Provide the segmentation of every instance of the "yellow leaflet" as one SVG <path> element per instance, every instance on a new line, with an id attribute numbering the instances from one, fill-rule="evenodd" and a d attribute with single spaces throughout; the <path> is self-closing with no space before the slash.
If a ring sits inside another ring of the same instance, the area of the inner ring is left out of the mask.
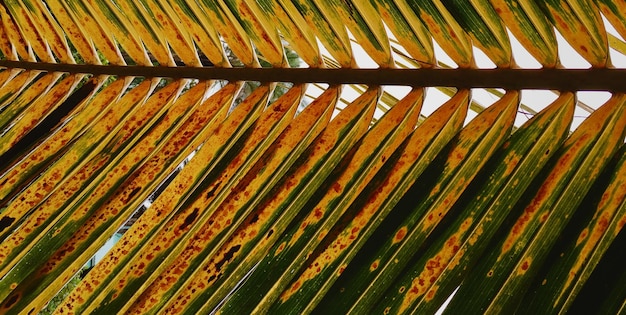
<path id="1" fill-rule="evenodd" d="M 17 188 L 21 183 L 32 175 L 31 170 L 36 169 L 43 164 L 76 137 L 80 135 L 89 127 L 94 125 L 107 112 L 106 109 L 114 103 L 126 84 L 123 80 L 117 80 L 98 93 L 98 98 L 88 98 L 81 103 L 77 108 L 79 112 L 64 125 L 27 154 L 24 158 L 14 165 L 6 172 L 0 176 L 0 199 L 4 198 Z M 105 78 L 99 78 L 96 84 L 100 85 L 107 79 Z"/>
<path id="2" fill-rule="evenodd" d="M 230 11 L 222 9 L 220 5 L 211 0 L 199 0 L 200 9 L 195 12 L 197 14 L 206 14 L 208 22 L 213 25 L 218 32 L 238 59 L 242 62 L 244 66 L 253 67 L 260 67 L 258 60 L 254 51 L 249 37 L 237 20 Z M 188 0 L 187 4 L 194 1 Z"/>
<path id="3" fill-rule="evenodd" d="M 145 9 L 150 13 L 144 15 L 148 20 L 154 30 L 160 29 L 161 33 L 167 41 L 169 45 L 176 53 L 186 66 L 201 66 L 198 54 L 189 34 L 178 18 L 176 13 L 169 2 L 154 0 L 145 1 L 149 7 Z"/>
<path id="4" fill-rule="evenodd" d="M 156 21 L 147 13 L 142 1 L 118 0 L 115 4 L 109 6 L 113 12 L 116 12 L 118 17 L 129 33 L 133 34 L 145 47 L 161 66 L 175 66 L 173 58 L 161 29 L 155 23 L 168 23 L 165 21 Z M 162 16 L 161 20 L 166 20 Z"/>
<path id="5" fill-rule="evenodd" d="M 116 65 L 125 65 L 126 63 L 121 54 L 116 42 L 113 38 L 111 32 L 108 31 L 108 26 L 99 24 L 92 14 L 88 10 L 86 4 L 80 1 L 49 0 L 48 2 L 53 12 L 58 9 L 60 12 L 62 6 L 83 34 L 75 34 L 71 30 L 66 28 L 66 33 L 69 33 L 70 39 L 75 36 L 80 37 L 85 36 L 84 40 L 88 41 L 90 45 L 95 45 L 109 63 Z M 87 62 L 94 58 L 100 59 L 96 56 L 91 57 L 87 56 L 80 54 Z M 78 50 L 79 54 L 82 51 Z"/>
<path id="6" fill-rule="evenodd" d="M 337 87 L 332 87 L 305 108 L 292 122 L 272 147 L 272 154 L 262 158 L 236 189 L 237 194 L 231 197 L 225 207 L 231 206 L 235 209 L 242 207 L 246 201 L 241 196 L 252 196 L 261 192 L 266 195 L 277 182 L 280 174 L 284 174 L 288 167 L 281 166 L 288 161 L 293 162 L 299 155 L 327 125 L 340 92 Z M 181 288 L 174 298 L 169 302 L 168 309 L 177 309 L 182 307 L 187 301 L 196 299 L 204 290 L 213 286 L 226 269 L 233 269 L 233 261 L 242 259 L 256 261 L 254 257 L 262 255 L 268 247 L 272 245 L 276 238 L 280 236 L 276 233 L 270 233 L 266 239 L 263 234 L 263 228 L 269 224 L 276 214 L 273 207 L 255 206 L 260 202 L 260 198 L 256 198 L 254 204 L 247 209 L 248 212 L 255 211 L 246 218 L 242 216 L 241 220 L 245 219 L 240 226 L 213 255 L 207 255 L 200 265 L 205 267 L 197 269 L 194 277 L 190 277 Z M 240 251 L 244 246 L 252 251 L 247 255 Z M 247 273 L 246 264 L 239 264 L 238 268 L 243 267 Z M 258 239 L 262 239 L 261 243 L 255 243 Z M 250 248 L 248 244 L 257 244 Z M 244 274 L 238 273 L 240 279 Z M 273 181 L 270 185 L 267 181 Z"/>
<path id="7" fill-rule="evenodd" d="M 230 65 L 223 49 L 222 44 L 218 35 L 216 29 L 199 7 L 196 1 L 191 1 L 188 3 L 179 3 L 185 1 L 178 0 L 171 6 L 171 10 L 175 12 L 186 30 L 193 41 L 209 60 L 210 62 L 219 67 L 229 67 Z M 188 10 L 182 10 L 182 6 L 188 6 Z"/>
<path id="8" fill-rule="evenodd" d="M 322 44 L 337 61 L 340 66 L 346 68 L 356 67 L 356 62 L 353 57 L 351 44 L 344 24 L 338 19 L 336 10 L 327 11 L 323 8 L 318 6 L 313 0 L 293 0 L 294 5 L 297 6 L 300 13 Z"/>
<path id="9" fill-rule="evenodd" d="M 181 262 L 188 266 L 190 261 L 197 256 L 197 252 L 203 249 L 219 234 L 224 231 L 236 228 L 234 215 L 237 210 L 231 206 L 226 206 L 222 203 L 238 198 L 247 199 L 247 197 L 237 195 L 234 187 L 239 183 L 266 149 L 293 118 L 303 91 L 301 86 L 292 89 L 275 103 L 269 106 L 258 119 L 250 136 L 245 140 L 241 150 L 221 173 L 217 179 L 197 194 L 197 198 L 183 210 L 179 210 L 175 216 L 165 224 L 164 231 L 159 239 L 146 245 L 143 250 L 153 257 L 166 254 L 167 258 L 161 262 L 159 267 L 144 270 L 152 275 L 145 282 L 149 283 L 158 276 L 161 284 L 156 284 L 158 290 L 164 291 L 170 287 L 173 281 L 180 277 L 159 276 L 163 272 L 172 272 L 178 275 L 184 268 L 180 269 Z M 136 268 L 125 277 L 129 283 L 134 278 L 142 276 L 141 268 Z M 141 256 L 132 263 L 136 265 L 149 265 L 152 261 Z M 173 233 L 172 243 L 163 243 L 162 240 Z M 235 197 L 226 199 L 230 191 Z M 181 239 L 177 245 L 172 244 L 177 239 Z M 130 306 L 127 301 L 126 308 Z"/>
<path id="10" fill-rule="evenodd" d="M 471 40 L 465 30 L 460 26 L 441 2 L 440 0 L 433 0 L 435 1 L 422 3 L 416 2 L 415 5 L 424 7 L 420 8 L 419 16 L 426 25 L 434 39 L 453 60 L 460 68 L 469 68 L 474 66 L 473 55 Z"/>
<path id="11" fill-rule="evenodd" d="M 418 62 L 420 66 L 427 68 L 434 67 L 436 63 L 431 35 L 425 25 L 408 5 L 405 0 L 392 1 L 388 0 L 377 3 L 378 10 L 383 20 L 390 29 L 404 49 Z"/>
<path id="12" fill-rule="evenodd" d="M 261 108 L 260 104 L 267 100 L 268 86 L 261 86 L 233 110 L 220 127 L 202 146 L 190 161 L 148 209 L 96 267 L 72 293 L 69 298 L 74 301 L 71 305 L 64 305 L 64 311 L 80 311 L 84 310 L 91 311 L 99 306 L 108 293 L 116 291 L 117 281 L 109 278 L 119 279 L 123 273 L 119 270 L 129 266 L 125 262 L 137 253 L 138 247 L 148 242 L 153 238 L 161 237 L 155 233 L 162 223 L 168 220 L 197 185 L 215 166 L 236 140 L 258 116 Z M 167 242 L 168 238 L 164 237 L 163 241 Z"/>
<path id="13" fill-rule="evenodd" d="M 593 1 L 581 0 L 561 0 L 557 2 L 546 1 L 546 5 L 548 12 L 552 17 L 556 28 L 568 42 L 584 59 L 590 63 L 592 67 L 605 67 L 609 61 L 608 50 L 608 42 L 604 24 L 601 18 L 599 10 Z"/>
<path id="14" fill-rule="evenodd" d="M 75 20 L 70 12 L 68 12 L 60 0 L 50 0 L 46 1 L 47 8 L 49 8 L 55 19 L 61 26 L 63 34 L 68 37 L 77 52 L 84 61 L 88 64 L 101 64 L 98 54 L 95 48 L 92 37 L 85 31 L 86 25 L 83 18 L 80 24 L 75 23 Z M 106 41 L 106 37 L 98 38 L 99 42 Z M 89 19 L 88 17 L 84 19 Z"/>
<path id="15" fill-rule="evenodd" d="M 27 125 L 32 122 L 20 122 L 21 119 L 28 115 L 28 111 L 35 110 L 33 111 L 41 110 L 37 101 L 43 95 L 47 94 L 50 90 L 61 77 L 62 73 L 50 73 L 41 77 L 29 87 L 23 86 L 26 89 L 16 98 L 9 103 L 2 111 L 2 116 L 0 116 L 0 128 L 5 129 L 1 132 L 9 131 L 18 124 L 17 128 L 23 128 L 24 123 Z M 10 149 L 15 139 L 22 136 L 13 132 L 9 132 L 0 136 L 0 154 L 4 153 Z M 33 117 L 29 118 L 38 120 L 42 118 L 37 116 Z M 0 199 L 5 196 L 0 195 Z"/>
<path id="16" fill-rule="evenodd" d="M 265 13 L 277 19 L 279 29 L 282 35 L 294 50 L 310 67 L 317 68 L 323 67 L 323 62 L 318 45 L 317 40 L 313 33 L 302 16 L 297 10 L 291 1 L 279 0 L 266 0 L 266 4 L 261 6 Z"/>
<path id="17" fill-rule="evenodd" d="M 56 62 L 51 50 L 41 33 L 40 27 L 33 20 L 34 18 L 26 8 L 24 8 L 23 3 L 19 3 L 15 0 L 11 1 L 5 1 L 5 5 L 11 13 L 11 17 L 7 17 L 14 21 L 21 31 L 21 34 L 26 42 L 31 46 L 38 58 L 45 62 Z"/>
<path id="18" fill-rule="evenodd" d="M 133 61 L 140 65 L 148 66 L 153 64 L 136 33 L 129 29 L 128 22 L 122 22 L 127 19 L 120 18 L 120 12 L 111 8 L 110 2 L 102 2 L 94 0 L 86 0 L 79 2 L 84 5 L 96 22 L 102 29 L 105 34 L 110 34 L 122 47 L 128 54 Z M 78 18 L 82 15 L 77 14 Z M 70 0 L 74 2 L 79 0 Z"/>
<path id="19" fill-rule="evenodd" d="M 71 225 L 81 220 L 81 217 L 89 216 L 70 239 L 66 241 L 37 273 L 38 277 L 57 272 L 62 272 L 58 277 L 69 279 L 104 243 L 137 207 L 137 203 L 143 201 L 146 197 L 135 196 L 142 187 L 148 192 L 152 191 L 142 186 L 153 179 L 157 184 L 178 165 L 175 161 L 171 162 L 165 171 L 158 169 L 175 157 L 177 151 L 184 151 L 177 159 L 180 160 L 189 154 L 203 139 L 193 139 L 193 135 L 200 134 L 203 129 L 210 134 L 226 114 L 228 107 L 223 105 L 228 102 L 217 101 L 223 95 L 229 100 L 237 89 L 237 84 L 227 85 L 200 106 L 199 101 L 207 86 L 202 82 L 182 95 L 175 103 L 162 121 L 150 131 L 124 158 L 77 208 L 67 225 Z M 154 152 L 134 173 L 128 180 L 116 188 L 116 182 L 141 161 L 146 152 Z M 52 296 L 61 288 L 52 284 L 32 303 L 41 305 L 47 302 L 47 298 Z M 181 116 L 185 117 L 189 116 L 178 129 L 172 131 L 168 138 L 160 139 Z M 90 216 L 90 209 L 110 193 L 113 188 L 117 190 Z M 107 229 L 95 240 L 90 237 L 95 229 L 108 224 Z M 192 114 L 185 114 L 189 108 L 195 108 Z M 68 263 L 71 259 L 71 268 L 64 268 Z M 163 176 L 154 178 L 159 171 Z"/>
<path id="20" fill-rule="evenodd" d="M 534 1 L 528 0 L 510 1 L 512 0 L 489 0 L 502 20 L 504 25 L 514 34 L 516 38 L 524 47 L 543 67 L 552 68 L 556 66 L 558 58 L 556 36 L 555 38 L 554 29 L 545 15 Z"/>
<path id="21" fill-rule="evenodd" d="M 30 3 L 34 3 L 35 7 L 29 7 L 36 10 L 32 13 L 34 18 L 33 22 L 37 25 L 42 35 L 60 62 L 65 63 L 73 64 L 75 61 L 70 50 L 67 40 L 64 33 L 58 24 L 56 15 L 54 18 L 50 13 L 46 4 L 39 0 L 31 0 Z"/>
<path id="22" fill-rule="evenodd" d="M 6 152 L 7 149 L 13 146 L 29 132 L 33 128 L 37 126 L 46 116 L 63 102 L 80 82 L 84 75 L 79 74 L 77 75 L 70 75 L 46 92 L 41 93 L 37 98 L 32 101 L 32 106 L 29 106 L 25 111 L 10 128 L 0 139 L 0 152 Z"/>
<path id="23" fill-rule="evenodd" d="M 257 1 L 233 0 L 225 0 L 221 6 L 225 13 L 231 20 L 233 24 L 238 23 L 241 25 L 255 45 L 255 48 L 259 50 L 260 56 L 274 67 L 289 67 L 284 54 L 283 47 L 273 22 L 268 19 L 274 19 L 265 15 L 258 6 Z"/>
<path id="24" fill-rule="evenodd" d="M 11 16 L 6 10 L 7 9 L 4 5 L 0 9 L 0 23 L 2 23 L 7 36 L 8 40 L 11 44 L 11 48 L 15 50 L 20 59 L 31 61 L 35 61 L 35 57 L 32 52 L 32 48 L 28 40 L 23 37 L 20 30 Z M 12 54 L 8 56 L 14 56 Z"/>

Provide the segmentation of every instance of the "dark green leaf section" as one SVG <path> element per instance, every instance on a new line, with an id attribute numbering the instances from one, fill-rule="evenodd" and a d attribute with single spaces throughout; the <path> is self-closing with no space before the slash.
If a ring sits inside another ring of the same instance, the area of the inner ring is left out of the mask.
<path id="1" fill-rule="evenodd" d="M 492 6 L 487 0 L 466 1 L 444 0 L 442 2 L 463 28 L 472 38 L 475 46 L 481 49 L 498 67 L 507 68 L 511 66 L 512 56 L 511 48 L 507 33 L 497 13 Z"/>
<path id="2" fill-rule="evenodd" d="M 561 98 L 518 129 L 502 146 L 489 161 L 465 193 L 449 212 L 454 215 L 454 219 L 445 225 L 445 231 L 438 234 L 430 240 L 428 248 L 419 252 L 397 281 L 391 286 L 377 306 L 377 311 L 402 312 L 433 313 L 456 288 L 475 262 L 479 259 L 503 220 L 539 171 L 566 138 L 574 108 L 574 96 L 570 93 L 564 93 Z"/>
<path id="3" fill-rule="evenodd" d="M 576 209 L 593 182 L 623 142 L 626 118 L 623 114 L 623 95 L 615 95 L 612 99 L 595 112 L 570 136 L 544 169 L 532 188 L 525 193 L 527 198 L 521 198 L 519 209 L 513 210 L 513 226 L 505 226 L 502 235 L 493 247 L 460 288 L 445 312 L 455 313 L 460 311 L 501 313 L 515 310 L 522 298 L 523 294 L 512 294 L 525 292 L 560 233 L 571 217 L 572 209 Z"/>
<path id="4" fill-rule="evenodd" d="M 588 314 L 623 314 L 626 309 L 626 287 L 623 285 L 626 280 L 626 269 L 623 268 L 623 250 L 626 245 L 626 234 L 622 229 L 595 268 L 572 304 L 570 309 Z"/>
<path id="5" fill-rule="evenodd" d="M 545 311 L 549 309 L 551 313 L 565 312 L 571 307 L 576 297 L 607 250 L 621 231 L 626 218 L 626 147 L 622 146 L 621 150 L 616 155 L 613 162 L 596 182 L 579 208 L 573 216 L 571 221 L 548 257 L 553 263 L 545 266 L 535 278 L 534 282 L 523 302 L 528 311 Z"/>
<path id="6" fill-rule="evenodd" d="M 314 207 L 306 218 L 296 223 L 288 233 L 291 237 L 289 244 L 295 244 L 288 249 L 292 251 L 296 248 L 302 253 L 308 253 L 315 250 L 329 232 L 329 227 L 333 227 L 386 161 L 414 129 L 418 119 L 423 95 L 423 89 L 416 89 L 396 104 L 376 123 L 353 149 L 355 154 L 347 157 L 339 164 L 343 167 L 330 179 L 323 197 Z M 273 292 L 281 291 L 279 300 L 277 294 L 265 296 L 264 302 L 270 313 L 300 313 L 307 306 L 307 302 L 319 290 L 308 287 L 307 283 L 318 282 L 318 275 L 323 277 L 316 268 L 304 268 L 311 259 L 320 258 L 324 260 L 328 258 L 310 254 L 297 256 L 288 267 L 287 270 L 302 270 L 297 273 L 285 273 L 277 282 L 277 290 Z"/>
<path id="7" fill-rule="evenodd" d="M 296 223 L 311 210 L 310 198 L 320 198 L 319 189 L 329 189 L 323 186 L 329 176 L 337 176 L 330 173 L 343 160 L 345 155 L 354 154 L 353 147 L 365 133 L 375 109 L 379 94 L 379 88 L 373 88 L 362 95 L 345 109 L 334 120 L 335 124 L 331 123 L 328 128 L 330 132 L 322 134 L 312 145 L 313 151 L 308 155 L 316 159 L 304 162 L 295 173 L 307 172 L 310 179 L 306 190 L 295 189 L 289 192 L 288 200 L 279 205 L 287 209 L 289 215 L 283 214 L 275 224 L 274 232 L 282 234 L 297 216 Z M 276 288 L 273 280 L 279 279 L 285 272 L 290 273 L 288 267 L 294 259 L 292 252 L 299 253 L 299 247 L 297 242 L 291 242 L 292 238 L 288 232 L 270 250 L 241 287 L 225 303 L 220 309 L 220 312 L 241 312 L 246 313 L 253 310 L 262 299 L 269 293 L 277 298 L 283 288 Z M 321 156 L 314 151 L 326 152 Z M 288 178 L 286 185 L 293 186 Z M 268 262 L 272 262 L 279 265 L 269 265 Z M 299 185 L 307 183 L 301 181 Z"/>
<path id="8" fill-rule="evenodd" d="M 446 104 L 418 127 L 396 152 L 387 159 L 385 164 L 355 201 L 350 206 L 334 227 L 329 231 L 324 239 L 307 260 L 305 268 L 300 271 L 300 275 L 291 282 L 288 289 L 282 293 L 281 298 L 273 308 L 292 313 L 309 312 L 320 302 L 348 264 L 349 264 L 378 225 L 407 190 L 417 176 L 443 147 L 459 130 L 465 117 L 467 107 L 468 91 L 462 91 L 451 101 Z"/>
<path id="9" fill-rule="evenodd" d="M 460 132 L 445 151 L 431 164 L 436 166 L 433 170 L 417 180 L 419 195 L 413 197 L 409 206 L 413 208 L 407 212 L 406 216 L 383 242 L 379 247 L 370 251 L 358 260 L 362 264 L 354 265 L 354 269 L 338 280 L 336 287 L 344 289 L 345 293 L 328 294 L 330 302 L 320 304 L 324 308 L 361 313 L 371 309 L 384 291 L 399 274 L 411 258 L 415 249 L 420 247 L 428 236 L 434 229 L 488 158 L 506 138 L 513 122 L 518 102 L 518 94 L 514 92 L 510 93 L 482 113 Z M 499 126 L 491 130 L 490 126 Z"/>

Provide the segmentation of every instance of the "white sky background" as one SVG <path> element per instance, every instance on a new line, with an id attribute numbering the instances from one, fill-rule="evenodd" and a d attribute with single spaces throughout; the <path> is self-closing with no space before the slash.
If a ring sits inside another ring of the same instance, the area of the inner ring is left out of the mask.
<path id="1" fill-rule="evenodd" d="M 590 64 L 583 59 L 564 39 L 559 32 L 555 30 L 557 38 L 559 55 L 561 63 L 565 68 L 589 68 Z M 557 98 L 557 94 L 547 90 L 522 90 L 521 103 L 539 112 Z M 522 46 L 509 31 L 515 63 L 521 68 L 535 69 L 542 67 Z M 423 116 L 428 116 L 450 98 L 437 89 L 428 87 L 422 110 Z M 596 110 L 612 96 L 609 92 L 591 91 L 577 92 L 578 101 L 583 103 Z M 360 68 L 378 68 L 377 64 L 369 57 L 359 45 L 353 42 L 353 52 L 357 63 Z M 484 89 L 472 89 L 473 100 L 485 107 L 490 105 L 500 98 Z M 495 68 L 494 64 L 486 56 L 483 52 L 478 49 L 474 48 L 475 59 L 479 68 Z M 386 86 L 384 90 L 399 99 L 403 97 L 410 91 L 410 87 L 394 86 Z M 610 48 L 611 60 L 615 68 L 626 68 L 626 57 Z M 572 131 L 591 113 L 577 106 L 572 124 Z M 435 52 L 438 61 L 456 67 L 456 65 L 445 53 L 436 42 L 434 42 Z M 354 100 L 360 94 L 345 86 L 342 95 L 344 102 L 348 103 Z M 527 114 L 520 109 L 515 125 L 519 127 L 533 115 Z M 317 96 L 321 94 L 322 90 L 312 85 L 306 93 L 312 96 Z M 605 18 L 604 22 L 608 32 L 621 39 L 619 35 Z M 475 117 L 477 113 L 469 110 L 466 123 Z M 382 116 L 383 112 L 378 110 L 374 118 Z M 327 51 L 321 45 L 322 54 L 329 55 Z M 390 39 L 394 39 L 393 35 L 389 32 Z"/>

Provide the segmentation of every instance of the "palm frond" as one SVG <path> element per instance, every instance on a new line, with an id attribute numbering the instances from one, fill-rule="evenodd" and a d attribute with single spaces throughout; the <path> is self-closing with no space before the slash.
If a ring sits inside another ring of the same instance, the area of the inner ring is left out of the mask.
<path id="1" fill-rule="evenodd" d="M 523 312 L 527 306 L 536 312 L 563 313 L 591 301 L 606 310 L 623 311 L 626 293 L 616 280 L 597 290 L 601 267 L 623 276 L 623 264 L 615 263 L 615 246 L 622 246 L 626 213 L 624 161 L 626 69 L 620 69 L 626 31 L 623 3 L 610 0 L 335 1 L 321 0 L 171 0 L 113 1 L 3 0 L 0 13 L 0 313 L 12 314 L 40 312 L 75 313 L 365 313 L 433 313 L 454 293 L 446 312 L 501 313 Z M 601 105 L 577 101 L 576 92 L 605 91 L 612 95 Z M 564 66 L 566 46 L 577 52 L 591 67 L 572 70 Z M 547 106 L 536 106 L 531 89 L 551 90 L 557 98 Z M 539 63 L 541 69 L 525 69 L 514 42 Z M 480 100 L 478 89 L 486 89 L 495 100 L 490 106 Z M 590 115 L 580 125 L 571 123 L 579 111 Z M 448 97 L 431 99 L 435 87 Z M 54 298 L 68 282 L 72 284 L 62 296 Z M 121 239 L 115 245 L 106 245 L 111 237 Z M 524 114 L 532 116 L 526 123 L 519 122 Z"/>

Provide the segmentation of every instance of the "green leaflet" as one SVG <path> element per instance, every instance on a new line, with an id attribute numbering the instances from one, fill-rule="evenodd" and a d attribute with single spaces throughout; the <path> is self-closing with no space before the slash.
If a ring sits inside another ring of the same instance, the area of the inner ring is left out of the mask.
<path id="1" fill-rule="evenodd" d="M 210 0 L 201 0 L 196 3 L 200 6 L 194 12 L 198 15 L 204 15 L 208 24 L 212 25 L 209 29 L 215 28 L 227 43 L 230 49 L 245 66 L 252 67 L 259 67 L 259 62 L 257 56 L 254 52 L 252 45 L 251 40 L 241 25 L 237 22 L 237 18 L 228 10 L 222 8 L 220 4 Z M 227 6 L 222 1 L 222 5 Z M 186 3 L 192 3 L 191 0 Z"/>
<path id="2" fill-rule="evenodd" d="M 311 145 L 312 151 L 308 153 L 308 158 L 300 164 L 297 170 L 286 181 L 287 192 L 278 192 L 278 194 L 288 194 L 287 198 L 279 197 L 286 200 L 276 205 L 275 211 L 284 212 L 280 209 L 288 209 L 287 213 L 283 213 L 273 229 L 275 233 L 282 235 L 294 217 L 300 217 L 310 210 L 307 205 L 315 192 L 325 181 L 335 167 L 353 147 L 366 131 L 376 106 L 380 89 L 372 88 L 358 98 L 342 111 L 329 125 L 324 133 Z M 289 272 L 287 267 L 299 252 L 297 244 L 289 243 L 291 238 L 287 233 L 272 247 L 242 286 L 221 307 L 219 312 L 249 312 L 269 292 L 274 300 L 282 292 L 282 288 L 267 280 L 255 281 L 255 279 L 277 279 L 285 272 Z M 301 174 L 309 180 L 293 182 Z M 290 249 L 294 249 L 294 255 L 289 255 Z M 307 189 L 302 190 L 302 185 L 306 185 Z M 257 300 L 250 304 L 250 299 Z M 260 305 L 264 308 L 270 305 Z M 275 264 L 268 265 L 268 261 Z"/>
<path id="3" fill-rule="evenodd" d="M 595 1 L 585 0 L 549 0 L 547 1 L 537 1 L 537 4 L 543 9 L 544 13 L 551 19 L 554 26 L 580 55 L 594 67 L 604 67 L 610 63 L 608 56 L 608 45 L 607 36 L 601 16 Z"/>
<path id="4" fill-rule="evenodd" d="M 430 32 L 433 38 L 460 68 L 469 68 L 474 66 L 472 47 L 470 37 L 466 32 L 452 16 L 448 10 L 443 5 L 440 0 L 434 1 L 409 1 L 409 5 L 416 15 L 419 17 Z"/>
<path id="5" fill-rule="evenodd" d="M 284 54 L 283 47 L 276 29 L 270 21 L 268 16 L 263 13 L 256 1 L 232 0 L 225 0 L 219 4 L 233 24 L 239 24 L 254 43 L 260 54 L 264 60 L 274 67 L 289 67 Z"/>
<path id="6" fill-rule="evenodd" d="M 473 39 L 472 44 L 479 48 L 500 68 L 509 68 L 512 64 L 512 58 L 511 45 L 506 31 L 498 14 L 491 5 L 488 0 L 473 0 L 467 1 L 441 0 L 445 7 L 455 18 L 463 28 Z"/>
<path id="7" fill-rule="evenodd" d="M 504 25 L 509 29 L 523 46 L 543 67 L 550 68 L 554 68 L 558 60 L 556 36 L 552 25 L 536 3 L 532 0 L 490 0 L 490 2 L 502 20 Z"/>
<path id="8" fill-rule="evenodd" d="M 211 309 L 221 302 L 264 254 L 279 235 L 271 228 L 275 218 L 282 214 L 265 205 L 279 187 L 281 180 L 305 150 L 323 130 L 327 126 L 339 95 L 340 87 L 332 87 L 306 107 L 304 111 L 297 116 L 271 147 L 257 163 L 253 169 L 235 189 L 224 205 L 226 209 L 236 209 L 240 217 L 231 224 L 240 226 L 228 239 L 218 241 L 224 245 L 213 249 L 209 246 L 202 251 L 207 253 L 206 257 L 200 257 L 200 261 L 191 260 L 190 264 L 199 266 L 194 271 L 196 277 L 191 277 L 185 281 L 172 299 L 163 303 L 168 311 L 174 309 L 191 312 L 200 308 Z M 203 230 L 202 237 L 211 235 L 216 227 Z M 146 303 L 140 303 L 133 311 L 142 315 L 141 307 Z M 176 269 L 167 271 L 163 280 L 168 281 L 168 274 L 176 273 Z M 247 201 L 246 196 L 255 196 Z M 284 197 L 284 195 L 274 195 L 273 197 Z M 151 299 L 146 295 L 143 299 Z M 231 276 L 223 277 L 227 273 Z M 156 285 L 163 281 L 157 281 Z"/>
<path id="9" fill-rule="evenodd" d="M 353 1 L 349 0 L 343 1 L 319 0 L 314 0 L 315 3 L 326 16 L 330 19 L 336 19 L 335 24 L 345 25 L 366 52 L 380 67 L 385 68 L 394 67 L 394 62 L 390 50 L 389 39 L 373 4 L 368 1 Z M 328 14 L 335 11 L 337 13 Z"/>
<path id="10" fill-rule="evenodd" d="M 559 100 L 555 102 L 516 131 L 493 156 L 468 190 L 467 196 L 463 196 L 450 212 L 456 214 L 453 221 L 448 224 L 445 231 L 429 242 L 430 246 L 404 271 L 404 275 L 395 282 L 387 291 L 384 298 L 377 305 L 377 310 L 383 310 L 425 313 L 434 313 L 460 283 L 463 276 L 470 271 L 469 267 L 479 258 L 502 221 L 525 189 L 539 172 L 541 165 L 545 164 L 567 135 L 574 108 L 574 96 L 570 93 L 564 93 Z"/>
<path id="11" fill-rule="evenodd" d="M 196 2 L 192 2 L 188 3 L 183 0 L 174 0 L 171 7 L 177 14 L 177 16 L 186 29 L 194 43 L 215 66 L 219 66 L 226 67 L 230 66 L 228 59 L 225 55 L 223 48 L 216 30 L 206 17 L 205 13 L 198 13 L 202 11 Z"/>
<path id="12" fill-rule="evenodd" d="M 519 208 L 510 213 L 517 218 L 512 226 L 506 225 L 501 231 L 503 235 L 493 248 L 470 275 L 457 292 L 457 298 L 453 298 L 446 311 L 453 313 L 460 310 L 469 311 L 483 310 L 496 313 L 514 309 L 522 299 L 522 294 L 510 295 L 509 292 L 525 292 L 560 232 L 571 216 L 569 212 L 577 207 L 584 195 L 609 159 L 623 141 L 626 118 L 623 114 L 624 95 L 616 95 L 581 124 L 544 168 L 543 175 L 535 179 L 535 185 L 525 192 L 527 198 L 520 198 Z"/>
<path id="13" fill-rule="evenodd" d="M 434 67 L 436 63 L 432 39 L 425 25 L 409 7 L 405 0 L 393 1 L 387 0 L 383 1 L 369 0 L 378 10 L 381 17 L 402 46 L 423 67 Z"/>
<path id="14" fill-rule="evenodd" d="M 585 224 L 572 224 L 564 232 L 562 238 L 552 250 L 548 259 L 554 262 L 539 273 L 523 302 L 527 310 L 541 309 L 542 311 L 555 313 L 566 312 L 570 307 L 602 257 L 619 234 L 626 216 L 625 188 L 626 170 L 626 148 L 622 144 L 622 148 L 615 156 L 613 165 L 607 167 L 603 175 L 599 177 L 583 202 L 572 218 L 572 223 L 589 222 Z"/>
<path id="15" fill-rule="evenodd" d="M 411 205 L 415 209 L 402 211 L 407 215 L 379 247 L 374 248 L 358 260 L 362 262 L 335 285 L 339 288 L 351 288 L 343 294 L 330 294 L 331 303 L 324 303 L 324 307 L 332 307 L 343 312 L 347 310 L 359 314 L 371 309 L 392 280 L 396 278 L 412 257 L 415 248 L 419 248 L 456 200 L 496 148 L 508 135 L 514 119 L 518 102 L 518 92 L 509 92 L 501 100 L 484 111 L 465 127 L 451 143 L 444 155 L 440 155 L 432 164 L 441 166 L 431 176 L 416 182 L 424 193 L 422 196 L 412 198 Z"/>
<path id="16" fill-rule="evenodd" d="M 356 66 L 356 62 L 353 58 L 352 49 L 345 26 L 342 21 L 338 19 L 336 10 L 332 10 L 327 12 L 324 7 L 319 6 L 314 0 L 292 0 L 293 4 L 315 34 L 317 38 L 337 61 L 341 67 L 347 68 Z"/>
<path id="17" fill-rule="evenodd" d="M 322 67 L 323 61 L 317 42 L 316 38 L 304 19 L 291 1 L 279 0 L 259 0 L 259 8 L 267 15 L 275 17 L 276 26 L 280 33 L 296 52 L 301 59 L 312 67 Z"/>
<path id="18" fill-rule="evenodd" d="M 404 141 L 413 130 L 417 122 L 423 97 L 423 90 L 418 88 L 414 90 L 385 113 L 368 132 L 354 149 L 355 153 L 344 158 L 345 162 L 341 162 L 335 172 L 334 176 L 329 177 L 324 187 L 325 193 L 306 217 L 295 225 L 297 228 L 288 232 L 293 238 L 289 240 L 290 248 L 284 251 L 299 247 L 300 253 L 308 253 L 294 259 L 287 270 L 300 270 L 296 273 L 285 273 L 279 280 L 284 288 L 278 299 L 274 296 L 265 297 L 268 304 L 273 303 L 267 310 L 271 313 L 301 313 L 308 305 L 309 300 L 319 292 L 315 283 L 323 279 L 326 275 L 322 273 L 322 267 L 337 256 L 323 254 L 318 256 L 318 247 L 324 238 L 340 219 L 353 202 L 393 153 Z M 313 263 L 312 267 L 305 268 L 311 261 L 321 259 L 320 265 Z M 308 254 L 315 249 L 314 254 Z"/>

